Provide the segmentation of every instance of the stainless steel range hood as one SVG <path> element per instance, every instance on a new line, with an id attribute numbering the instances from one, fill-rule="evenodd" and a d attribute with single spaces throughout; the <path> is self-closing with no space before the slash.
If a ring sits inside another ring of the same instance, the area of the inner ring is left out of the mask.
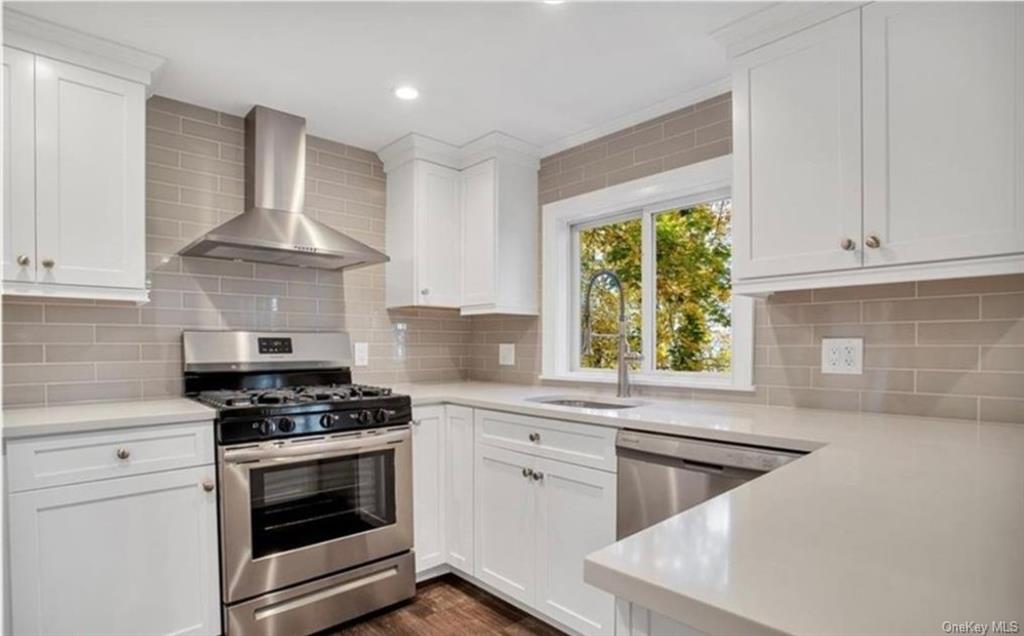
<path id="1" fill-rule="evenodd" d="M 305 122 L 303 118 L 256 105 L 246 116 L 245 199 L 246 211 L 204 234 L 181 250 L 182 255 L 328 269 L 338 269 L 387 262 L 386 255 L 304 214 L 306 145 Z"/>

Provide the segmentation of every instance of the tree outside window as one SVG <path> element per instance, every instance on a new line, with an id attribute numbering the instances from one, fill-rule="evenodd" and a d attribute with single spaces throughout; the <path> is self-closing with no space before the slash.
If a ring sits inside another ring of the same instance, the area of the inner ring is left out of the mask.
<path id="1" fill-rule="evenodd" d="M 652 213 L 645 224 L 644 214 L 595 226 L 582 227 L 577 230 L 578 241 L 581 320 L 584 314 L 582 304 L 587 284 L 593 274 L 605 268 L 618 274 L 626 289 L 627 339 L 632 350 L 643 351 L 644 318 L 642 309 L 645 295 L 652 294 L 653 322 L 650 326 L 654 359 L 643 363 L 652 370 L 670 372 L 727 373 L 731 368 L 731 322 L 730 243 L 731 199 L 720 199 Z M 617 364 L 618 296 L 605 279 L 595 283 L 591 304 L 593 335 L 592 353 L 580 357 L 581 368 L 614 369 Z M 649 281 L 644 280 L 644 259 L 653 259 Z M 651 231 L 650 254 L 644 253 L 644 231 Z"/>

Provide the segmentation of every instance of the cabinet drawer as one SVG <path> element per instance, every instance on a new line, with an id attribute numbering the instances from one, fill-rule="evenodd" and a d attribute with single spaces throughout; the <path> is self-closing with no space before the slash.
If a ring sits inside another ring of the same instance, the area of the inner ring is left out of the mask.
<path id="1" fill-rule="evenodd" d="M 477 409 L 475 413 L 476 442 L 509 449 L 580 465 L 614 472 L 616 468 L 615 453 L 615 428 Z"/>
<path id="2" fill-rule="evenodd" d="M 214 463 L 214 439 L 212 421 L 189 423 L 52 436 L 11 441 L 7 443 L 7 463 L 9 490 L 13 492 L 148 473 L 178 468 Z"/>

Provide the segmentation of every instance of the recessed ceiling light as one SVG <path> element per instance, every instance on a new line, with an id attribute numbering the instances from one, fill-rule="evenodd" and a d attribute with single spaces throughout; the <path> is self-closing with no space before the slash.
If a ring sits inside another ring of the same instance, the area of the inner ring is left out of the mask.
<path id="1" fill-rule="evenodd" d="M 542 0 L 544 4 L 553 5 L 558 5 L 562 4 L 567 0 Z"/>
<path id="2" fill-rule="evenodd" d="M 399 86 L 394 91 L 395 96 L 403 100 L 414 100 L 418 98 L 419 92 L 415 87 L 409 86 Z"/>

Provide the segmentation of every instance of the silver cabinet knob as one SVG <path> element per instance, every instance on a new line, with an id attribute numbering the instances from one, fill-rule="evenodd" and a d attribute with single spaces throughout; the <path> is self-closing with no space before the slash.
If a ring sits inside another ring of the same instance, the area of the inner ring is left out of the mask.
<path id="1" fill-rule="evenodd" d="M 119 459 L 124 460 L 128 459 L 130 456 L 130 452 L 126 447 L 121 447 L 116 450 L 116 455 Z"/>
<path id="2" fill-rule="evenodd" d="M 201 481 L 201 485 L 204 491 L 208 492 L 212 492 L 215 488 L 215 483 L 212 478 L 206 477 Z"/>
<path id="3" fill-rule="evenodd" d="M 532 473 L 532 477 L 534 481 L 541 481 L 545 478 L 543 472 L 539 471 L 536 471 Z"/>
<path id="4" fill-rule="evenodd" d="M 429 288 L 424 288 L 420 290 L 420 294 L 424 296 L 428 295 L 430 292 Z"/>
<path id="5" fill-rule="evenodd" d="M 41 263 L 45 269 L 52 269 L 55 265 L 55 261 L 52 259 L 45 259 L 41 261 Z"/>
<path id="6" fill-rule="evenodd" d="M 531 442 L 539 442 L 540 440 L 540 434 L 535 432 L 531 433 L 530 433 L 528 437 Z"/>
<path id="7" fill-rule="evenodd" d="M 529 468 L 524 467 L 523 469 L 522 467 L 522 473 L 523 477 L 528 478 L 529 478 L 534 474 L 532 470 Z"/>
<path id="8" fill-rule="evenodd" d="M 855 241 L 849 238 L 843 238 L 840 244 L 841 248 L 846 251 L 852 251 L 855 249 L 856 245 Z"/>
<path id="9" fill-rule="evenodd" d="M 875 249 L 879 248 L 881 243 L 880 238 L 876 235 L 868 235 L 865 239 L 865 244 L 868 248 Z"/>
<path id="10" fill-rule="evenodd" d="M 409 422 L 413 425 L 418 426 L 422 425 L 421 424 L 421 420 L 417 419 L 413 419 Z"/>
<path id="11" fill-rule="evenodd" d="M 30 258 L 26 255 L 19 255 L 16 259 L 16 263 L 20 266 L 24 267 L 30 265 Z"/>

